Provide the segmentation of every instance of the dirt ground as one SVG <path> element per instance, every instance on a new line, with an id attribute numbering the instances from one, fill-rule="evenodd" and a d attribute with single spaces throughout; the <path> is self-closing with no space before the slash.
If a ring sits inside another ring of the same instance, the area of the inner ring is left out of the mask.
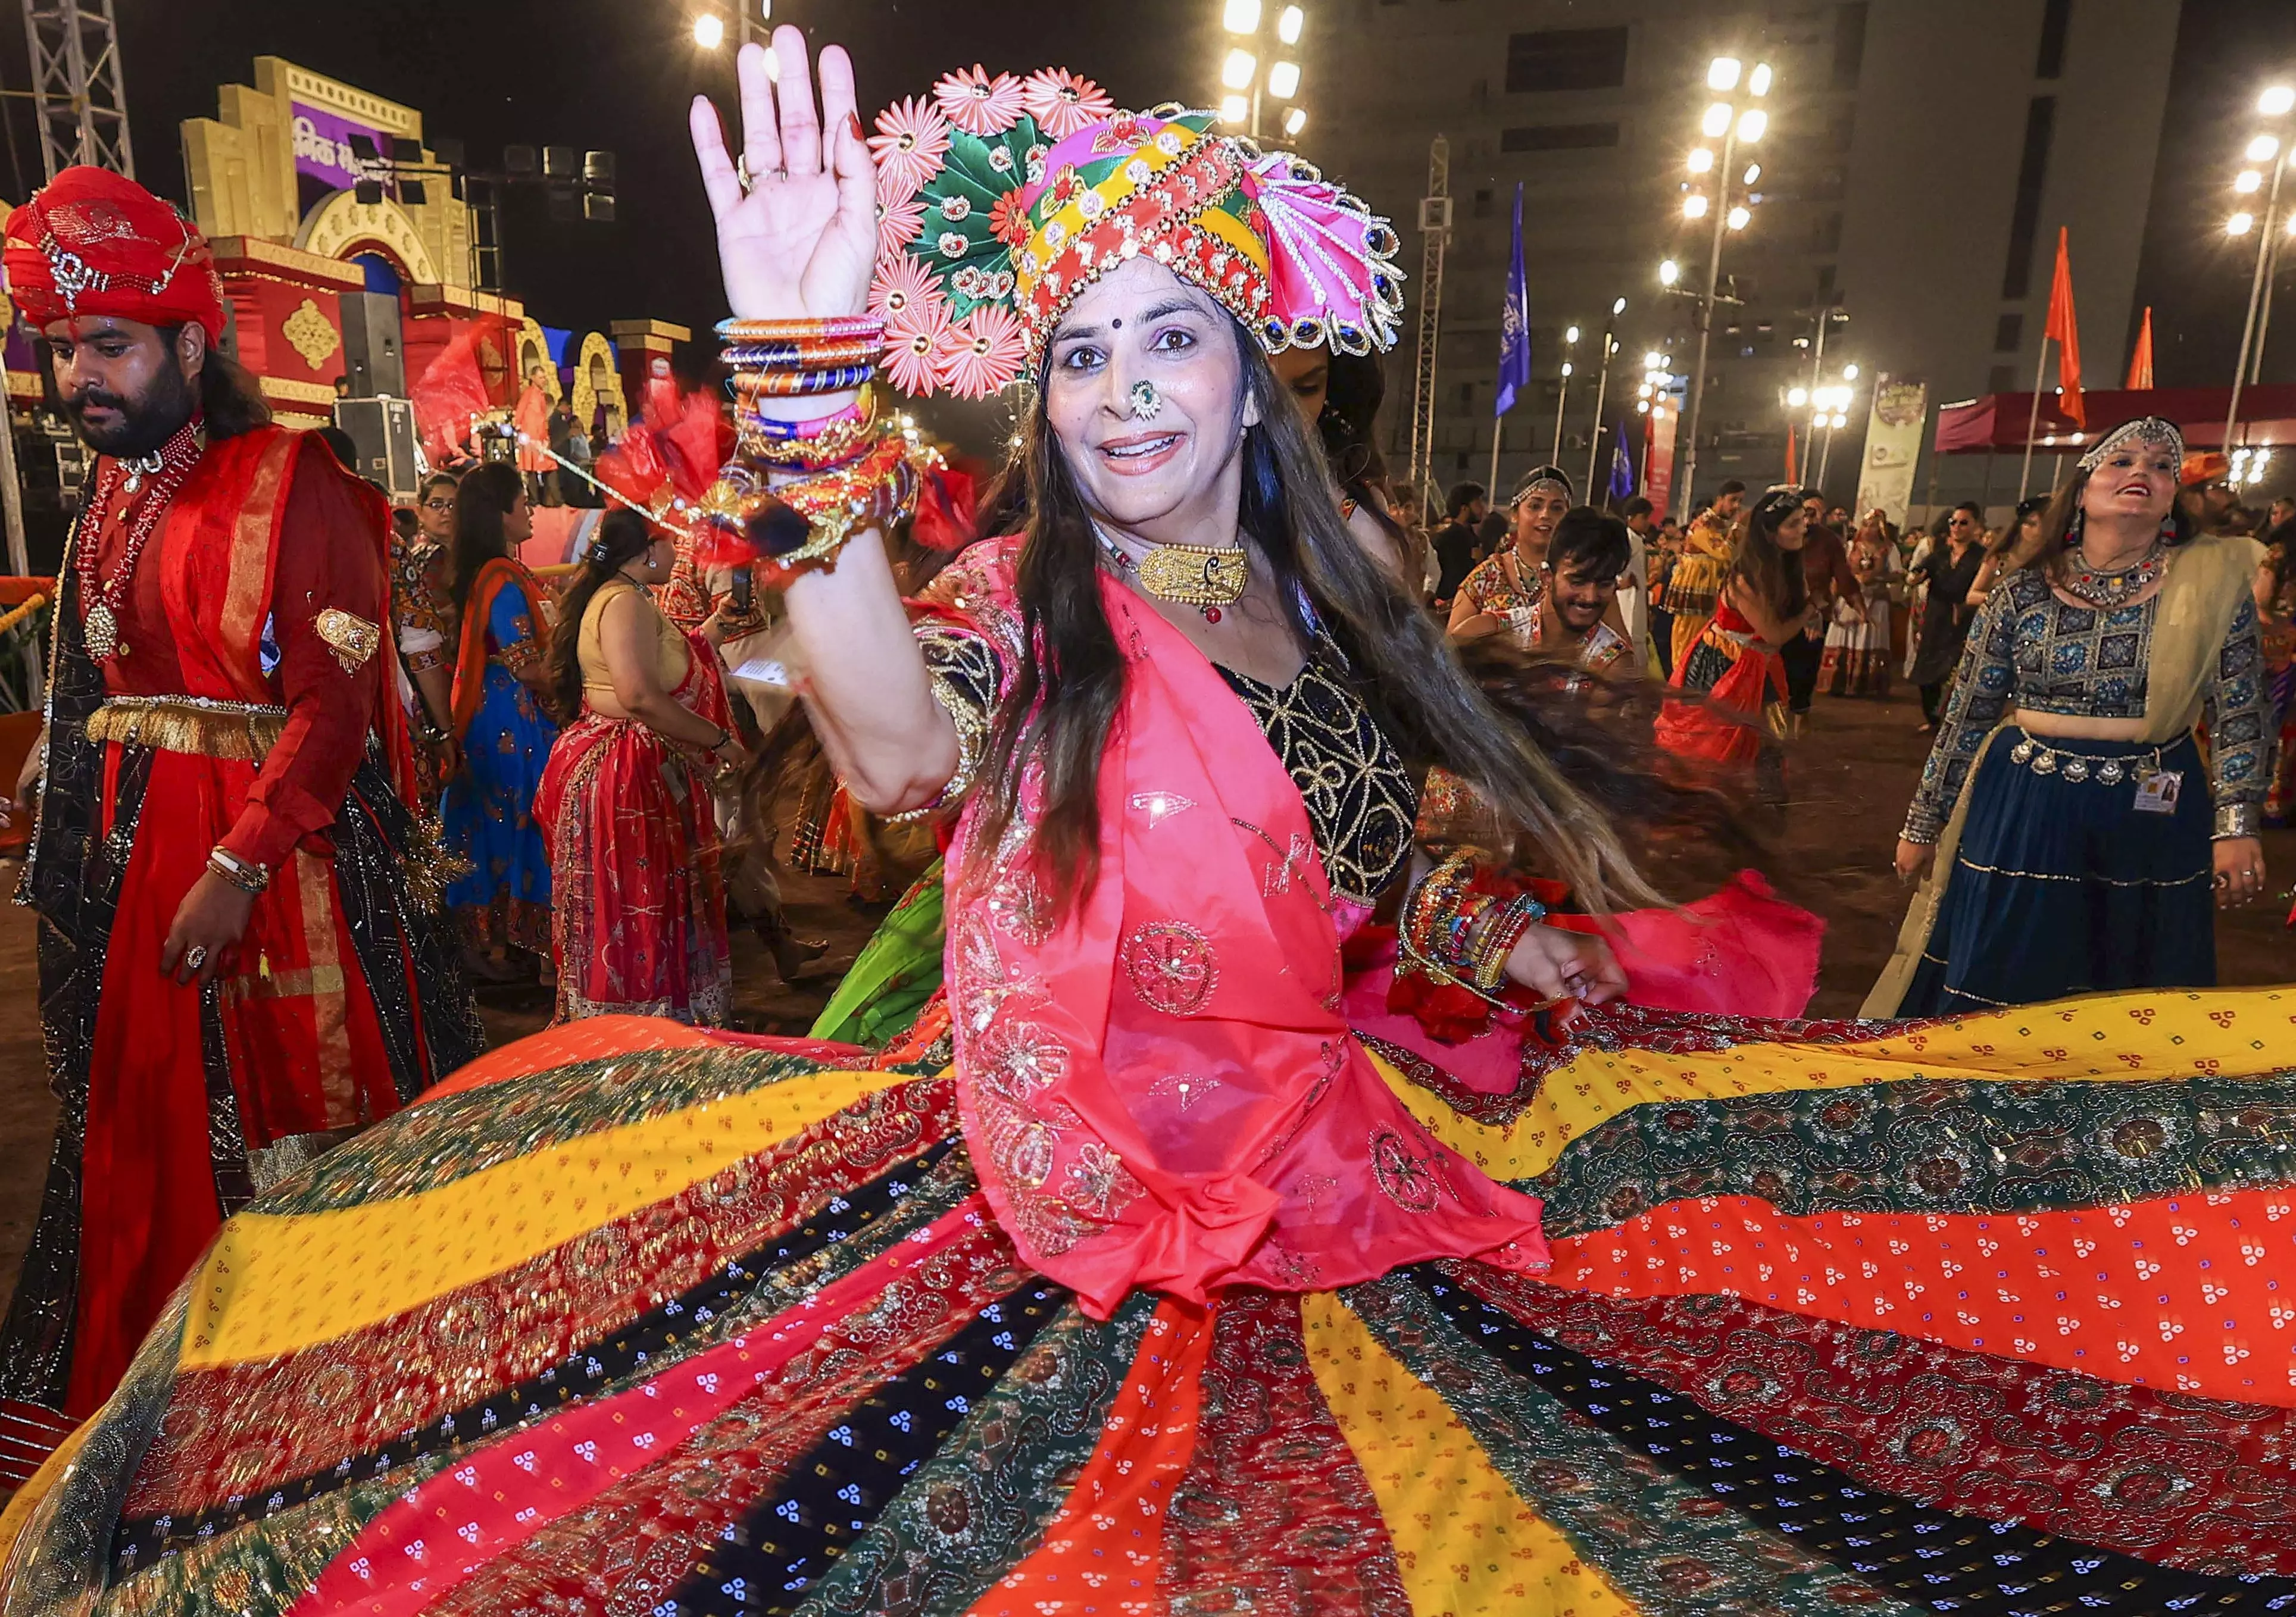
<path id="1" fill-rule="evenodd" d="M 1925 754 L 1917 703 L 1907 698 L 1886 702 L 1820 698 L 1809 731 L 1792 749 L 1783 853 L 1801 876 L 1800 896 L 1829 923 L 1813 1016 L 1852 1016 L 1890 953 L 1907 896 L 1890 869 L 1896 833 Z M 21 908 L 0 903 L 0 1274 L 9 1286 L 37 1212 L 55 1112 L 45 1085 L 37 1004 L 32 918 Z M 749 1031 L 792 1033 L 806 1032 L 882 911 L 853 905 L 847 880 L 788 875 L 783 881 L 791 918 L 800 935 L 829 940 L 829 951 L 785 986 L 754 938 L 739 935 L 734 943 L 737 1024 Z M 2229 985 L 2296 981 L 2296 935 L 2284 928 L 2296 864 L 2296 832 L 2275 832 L 2265 839 L 2275 898 L 2251 909 L 2219 916 L 2219 979 Z M 481 1008 L 498 1043 L 541 1028 L 551 1013 L 546 992 L 527 988 L 487 990 Z"/>

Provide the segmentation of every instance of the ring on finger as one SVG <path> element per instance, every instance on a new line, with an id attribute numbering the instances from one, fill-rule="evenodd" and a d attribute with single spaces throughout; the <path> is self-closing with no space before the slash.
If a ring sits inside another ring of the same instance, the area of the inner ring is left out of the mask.
<path id="1" fill-rule="evenodd" d="M 206 945 L 193 945 L 184 956 L 185 963 L 189 968 L 195 972 L 202 969 L 209 958 L 209 952 Z"/>

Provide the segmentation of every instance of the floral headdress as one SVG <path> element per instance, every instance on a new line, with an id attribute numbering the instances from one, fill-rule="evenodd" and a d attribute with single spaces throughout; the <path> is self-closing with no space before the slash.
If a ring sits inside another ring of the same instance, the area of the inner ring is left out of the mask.
<path id="1" fill-rule="evenodd" d="M 1022 78 L 975 67 L 943 77 L 931 97 L 902 100 L 880 115 L 870 143 L 878 167 L 879 256 L 869 309 L 886 322 L 885 378 L 909 393 L 987 396 L 1003 388 L 1038 355 L 1070 303 L 1105 271 L 1144 253 L 1213 296 L 1275 353 L 1297 345 L 1359 354 L 1394 346 L 1402 304 L 1397 238 L 1386 222 L 1299 159 L 1211 131 L 1215 114 L 1168 108 L 1146 115 L 1119 111 L 1094 82 L 1051 67 Z"/>

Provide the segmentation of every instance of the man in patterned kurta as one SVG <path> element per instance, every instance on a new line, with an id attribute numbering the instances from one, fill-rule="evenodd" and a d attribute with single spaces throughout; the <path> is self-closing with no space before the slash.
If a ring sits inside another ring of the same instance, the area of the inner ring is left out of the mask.
<path id="1" fill-rule="evenodd" d="M 76 167 L 9 217 L 4 256 L 9 290 L 41 337 L 64 409 L 96 458 L 60 582 L 45 730 L 19 788 L 38 817 L 20 898 L 40 911 L 41 995 L 52 1082 L 64 1104 L 41 1215 L 0 1343 L 0 1487 L 15 1482 L 110 1393 L 133 1352 L 222 1219 L 328 1145 L 391 1111 L 475 1053 L 480 1037 L 468 997 L 410 888 L 426 856 L 381 757 L 407 777 L 405 727 L 390 691 L 383 505 L 315 438 L 272 425 L 248 375 L 218 353 L 223 298 L 206 242 L 168 205 L 117 174 Z"/>

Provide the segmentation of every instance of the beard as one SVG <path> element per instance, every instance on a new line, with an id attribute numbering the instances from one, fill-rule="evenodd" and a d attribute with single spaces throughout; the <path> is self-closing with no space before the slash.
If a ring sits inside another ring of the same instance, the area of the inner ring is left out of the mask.
<path id="1" fill-rule="evenodd" d="M 133 458 L 151 453 L 164 445 L 194 414 L 197 403 L 194 383 L 171 363 L 161 366 L 141 395 L 124 396 L 94 386 L 62 398 L 62 407 L 77 435 L 91 450 L 117 458 Z M 92 428 L 84 418 L 86 409 L 98 405 L 117 412 L 119 420 L 105 428 Z"/>

